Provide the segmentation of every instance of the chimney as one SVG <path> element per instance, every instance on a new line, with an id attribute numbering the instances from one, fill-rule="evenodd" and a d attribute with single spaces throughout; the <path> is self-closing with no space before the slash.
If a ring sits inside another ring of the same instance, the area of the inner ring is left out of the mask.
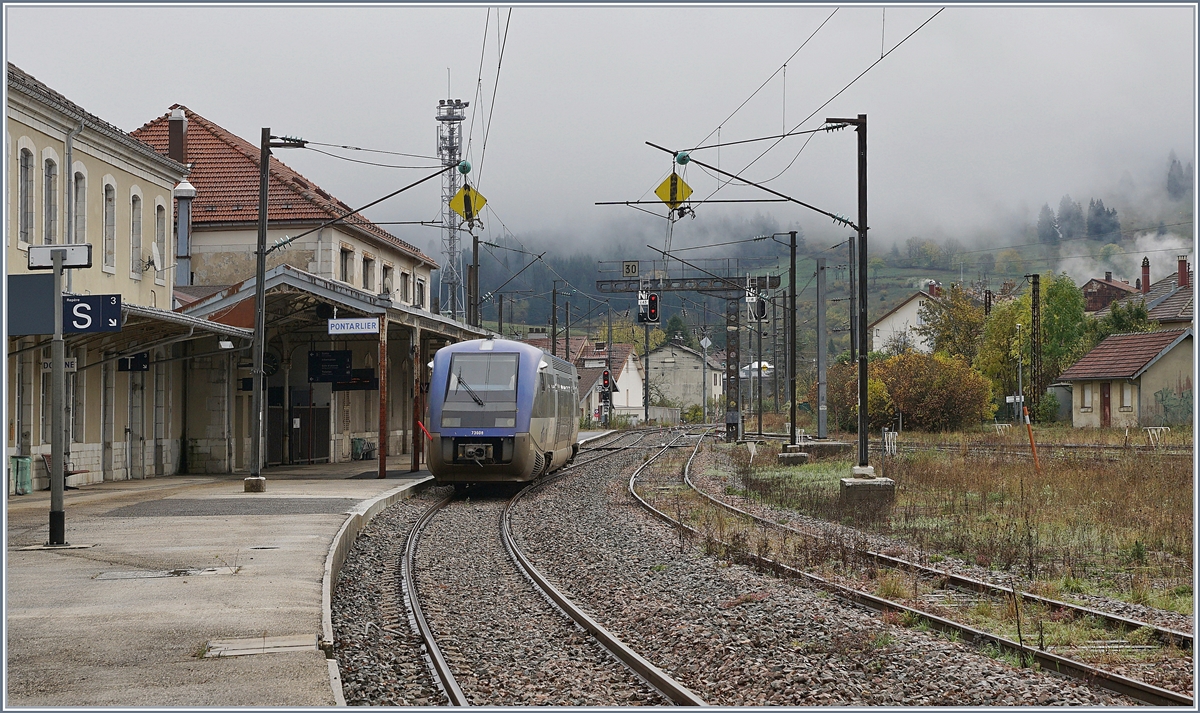
<path id="1" fill-rule="evenodd" d="M 1105 278 L 1104 278 L 1106 282 L 1112 282 L 1112 272 L 1110 271 L 1106 271 L 1105 274 Z"/>
<path id="2" fill-rule="evenodd" d="M 1142 267 L 1141 290 L 1142 294 L 1148 294 L 1150 287 L 1150 266 L 1148 257 L 1144 257 L 1142 263 Z"/>
<path id="3" fill-rule="evenodd" d="M 1179 288 L 1185 288 L 1189 287 L 1189 273 L 1187 259 L 1187 255 L 1180 255 L 1178 258 L 1178 279 L 1177 283 Z"/>
<path id="4" fill-rule="evenodd" d="M 187 121 L 182 108 L 173 108 L 169 120 L 169 140 L 168 155 L 171 159 L 187 164 Z"/>

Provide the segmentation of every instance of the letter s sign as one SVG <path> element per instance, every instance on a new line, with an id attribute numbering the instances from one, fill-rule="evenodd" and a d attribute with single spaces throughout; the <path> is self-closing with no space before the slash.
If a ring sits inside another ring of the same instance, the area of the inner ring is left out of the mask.
<path id="1" fill-rule="evenodd" d="M 72 309 L 72 327 L 77 330 L 86 330 L 92 325 L 93 321 L 91 314 L 91 305 L 85 302 L 81 302 L 74 305 Z"/>

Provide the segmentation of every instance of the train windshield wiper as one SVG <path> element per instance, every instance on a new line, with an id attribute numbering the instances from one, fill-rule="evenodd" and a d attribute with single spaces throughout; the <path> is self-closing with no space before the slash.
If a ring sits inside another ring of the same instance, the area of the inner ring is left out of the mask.
<path id="1" fill-rule="evenodd" d="M 481 398 L 463 379 L 460 371 L 457 378 L 457 382 L 466 390 L 471 397 L 478 405 L 483 406 L 484 402 Z"/>

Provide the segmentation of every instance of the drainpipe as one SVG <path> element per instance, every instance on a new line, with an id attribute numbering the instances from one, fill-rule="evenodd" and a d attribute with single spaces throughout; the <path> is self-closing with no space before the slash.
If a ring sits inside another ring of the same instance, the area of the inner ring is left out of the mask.
<path id="1" fill-rule="evenodd" d="M 173 190 L 173 197 L 177 200 L 176 255 L 176 266 L 175 284 L 180 285 L 192 285 L 192 275 L 190 261 L 190 241 L 191 205 L 197 190 L 184 178 Z"/>
<path id="2" fill-rule="evenodd" d="M 74 172 L 73 167 L 73 139 L 81 133 L 84 127 L 84 122 L 81 117 L 78 128 L 68 133 L 65 142 L 65 165 L 66 171 L 64 179 L 66 198 L 64 202 L 65 210 L 65 226 L 62 244 L 69 244 L 74 242 L 73 223 Z M 72 284 L 73 270 L 67 270 L 66 292 L 72 292 Z"/>

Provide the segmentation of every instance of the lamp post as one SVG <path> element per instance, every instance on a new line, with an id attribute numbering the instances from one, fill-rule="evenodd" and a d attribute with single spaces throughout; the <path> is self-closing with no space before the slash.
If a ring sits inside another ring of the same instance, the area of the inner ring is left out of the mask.
<path id="1" fill-rule="evenodd" d="M 1018 420 L 1023 410 L 1023 383 L 1022 354 L 1021 323 L 1016 324 L 1018 347 L 1018 390 L 1015 407 Z"/>
<path id="2" fill-rule="evenodd" d="M 255 322 L 252 352 L 253 361 L 252 374 L 252 419 L 250 476 L 244 479 L 244 492 L 265 492 L 265 477 L 261 476 L 262 458 L 261 450 L 263 435 L 263 366 L 266 337 L 265 330 L 265 271 L 267 248 L 269 162 L 272 148 L 303 147 L 304 142 L 300 140 L 273 136 L 269 127 L 264 127 L 261 132 L 260 153 L 259 211 L 256 262 L 255 297 Z M 274 144 L 271 139 L 279 139 Z"/>

